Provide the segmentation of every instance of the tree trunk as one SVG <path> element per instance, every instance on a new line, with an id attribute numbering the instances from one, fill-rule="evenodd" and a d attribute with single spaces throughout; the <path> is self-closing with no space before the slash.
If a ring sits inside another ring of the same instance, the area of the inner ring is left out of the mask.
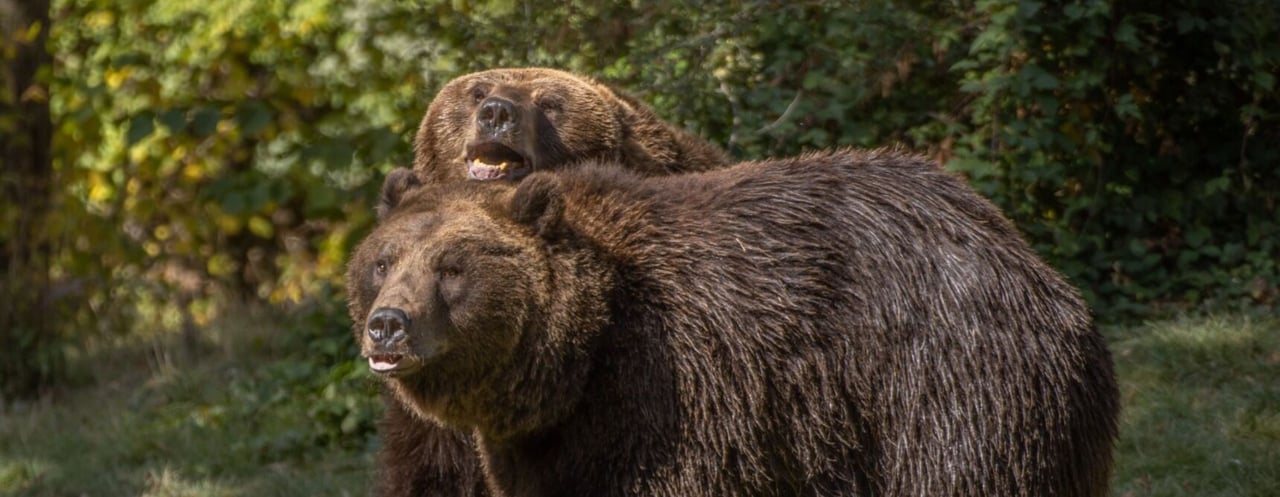
<path id="1" fill-rule="evenodd" d="M 62 357 L 48 311 L 49 265 L 49 245 L 45 223 L 50 203 L 52 170 L 51 147 L 52 128 L 48 98 L 52 62 L 47 43 L 50 21 L 50 0 L 0 0 L 0 53 L 4 63 L 0 73 L 0 161 L 0 192 L 4 198 L 0 206 L 0 345 L 0 396 L 28 396 L 36 393 L 57 375 L 61 367 Z"/>

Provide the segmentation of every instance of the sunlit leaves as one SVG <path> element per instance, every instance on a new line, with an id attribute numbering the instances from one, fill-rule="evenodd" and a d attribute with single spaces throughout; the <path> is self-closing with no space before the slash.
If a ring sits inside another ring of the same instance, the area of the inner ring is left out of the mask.
<path id="1" fill-rule="evenodd" d="M 90 292 L 158 292 L 171 298 L 178 290 L 197 300 L 224 292 L 275 295 L 274 287 L 289 289 L 283 295 L 301 298 L 340 275 L 343 258 L 317 254 L 316 247 L 349 222 L 368 223 L 368 218 L 348 215 L 349 207 L 359 210 L 379 170 L 403 164 L 409 148 L 403 135 L 413 129 L 423 108 L 418 62 L 376 52 L 381 37 L 403 38 L 413 23 L 401 10 L 376 9 L 359 29 L 337 21 L 366 7 L 324 0 L 304 1 L 111 2 L 64 0 L 55 4 L 54 52 L 59 61 L 53 107 L 59 127 L 55 153 L 66 204 L 83 206 L 64 210 L 64 238 L 94 240 L 94 252 L 68 251 L 63 268 L 102 283 Z M 165 277 L 150 278 L 163 267 L 183 267 L 205 281 L 197 286 L 173 286 Z M 111 261 L 110 265 L 77 263 L 75 256 Z M 87 313 L 77 319 L 100 320 L 109 316 Z"/>

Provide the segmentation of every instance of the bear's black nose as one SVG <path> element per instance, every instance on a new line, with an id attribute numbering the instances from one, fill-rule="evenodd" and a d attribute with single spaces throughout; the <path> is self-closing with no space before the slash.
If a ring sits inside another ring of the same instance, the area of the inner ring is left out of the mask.
<path id="1" fill-rule="evenodd" d="M 506 131 L 514 125 L 517 119 L 517 108 L 513 102 L 499 97 L 488 97 L 481 104 L 477 117 L 477 124 L 482 132 L 489 134 L 494 134 Z"/>
<path id="2" fill-rule="evenodd" d="M 371 340 L 378 343 L 400 339 L 404 337 L 410 321 L 405 312 L 397 308 L 384 308 L 376 309 L 370 316 L 367 323 L 367 332 Z"/>

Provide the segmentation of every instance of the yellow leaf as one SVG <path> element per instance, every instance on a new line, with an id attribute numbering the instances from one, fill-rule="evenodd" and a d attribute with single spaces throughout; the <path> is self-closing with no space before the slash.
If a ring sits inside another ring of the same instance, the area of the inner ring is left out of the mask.
<path id="1" fill-rule="evenodd" d="M 185 178 L 190 181 L 198 181 L 204 177 L 204 168 L 197 164 L 192 163 L 185 166 L 182 171 Z"/>
<path id="2" fill-rule="evenodd" d="M 254 216 L 249 219 L 248 226 L 249 230 L 254 234 L 262 238 L 267 239 L 271 238 L 274 233 L 274 227 L 268 220 L 260 216 Z"/>
<path id="3" fill-rule="evenodd" d="M 150 149 L 144 145 L 145 139 L 143 142 L 139 142 L 129 149 L 129 156 L 132 162 L 137 163 L 145 162 L 149 155 Z"/>
<path id="4" fill-rule="evenodd" d="M 235 263 L 228 254 L 216 254 L 207 261 L 207 269 L 210 274 L 217 277 L 227 276 L 235 271 Z"/>
<path id="5" fill-rule="evenodd" d="M 92 174 L 90 177 L 89 202 L 94 203 L 108 203 L 113 197 L 115 192 L 114 185 L 113 187 L 103 174 Z"/>
<path id="6" fill-rule="evenodd" d="M 218 215 L 213 219 L 218 226 L 220 231 L 229 235 L 235 235 L 239 233 L 243 227 L 243 225 L 240 219 L 234 216 L 226 215 Z"/>
<path id="7" fill-rule="evenodd" d="M 99 29 L 109 27 L 115 24 L 114 15 L 109 11 L 98 11 L 87 15 L 84 18 L 84 23 L 91 28 Z"/>
<path id="8" fill-rule="evenodd" d="M 104 79 L 108 87 L 112 89 L 117 89 L 126 81 L 131 74 L 133 69 L 130 67 L 122 67 L 124 68 L 112 69 L 107 69 Z"/>
<path id="9" fill-rule="evenodd" d="M 36 41 L 39 35 L 42 30 L 42 26 L 40 22 L 33 22 L 28 28 L 24 36 L 20 36 L 20 42 L 29 43 Z"/>

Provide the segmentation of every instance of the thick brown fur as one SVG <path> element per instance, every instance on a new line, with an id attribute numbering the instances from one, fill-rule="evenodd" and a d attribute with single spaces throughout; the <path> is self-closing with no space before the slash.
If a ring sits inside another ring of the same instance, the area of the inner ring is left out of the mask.
<path id="1" fill-rule="evenodd" d="M 416 139 L 414 168 L 428 183 L 467 179 L 468 161 L 486 153 L 482 145 L 496 143 L 504 150 L 518 153 L 532 170 L 548 170 L 586 159 L 616 162 L 643 174 L 653 175 L 712 169 L 728 161 L 722 150 L 663 121 L 643 103 L 586 77 L 547 68 L 505 68 L 467 74 L 446 84 L 433 99 L 420 125 Z M 511 126 L 493 130 L 479 124 L 484 120 L 483 106 L 491 102 L 503 102 L 513 113 Z"/>
<path id="2" fill-rule="evenodd" d="M 720 149 L 660 120 L 647 105 L 586 77 L 556 70 L 536 69 L 495 69 L 462 76 L 448 83 L 433 99 L 422 121 L 415 142 L 415 175 L 400 170 L 388 178 L 382 205 L 396 204 L 398 192 L 423 183 L 434 184 L 462 181 L 468 178 L 467 158 L 474 158 L 485 145 L 500 144 L 524 156 L 533 170 L 554 170 L 582 160 L 610 160 L 642 174 L 663 174 L 707 170 L 727 164 L 728 158 Z M 480 464 L 470 434 L 439 426 L 436 421 L 411 414 L 401 403 L 388 396 L 385 416 L 379 427 L 383 444 L 379 454 L 375 494 L 382 497 L 439 496 L 486 496 Z M 481 105 L 496 98 L 508 101 L 518 115 L 509 129 L 487 133 L 478 123 Z"/>
<path id="3" fill-rule="evenodd" d="M 360 324 L 354 332 L 365 353 L 392 348 L 412 366 L 386 377 L 395 394 L 419 413 L 460 431 L 475 430 L 491 488 L 510 496 L 743 496 L 750 495 L 873 496 L 1105 496 L 1119 404 L 1110 356 L 1077 291 L 1033 253 L 1001 213 L 957 178 L 920 159 L 885 152 L 842 151 L 671 177 L 643 178 L 611 166 L 534 174 L 516 186 L 499 183 L 412 187 L 357 250 L 349 268 L 351 316 L 363 324 L 373 309 L 402 308 L 408 317 L 405 342 L 374 343 Z"/>

